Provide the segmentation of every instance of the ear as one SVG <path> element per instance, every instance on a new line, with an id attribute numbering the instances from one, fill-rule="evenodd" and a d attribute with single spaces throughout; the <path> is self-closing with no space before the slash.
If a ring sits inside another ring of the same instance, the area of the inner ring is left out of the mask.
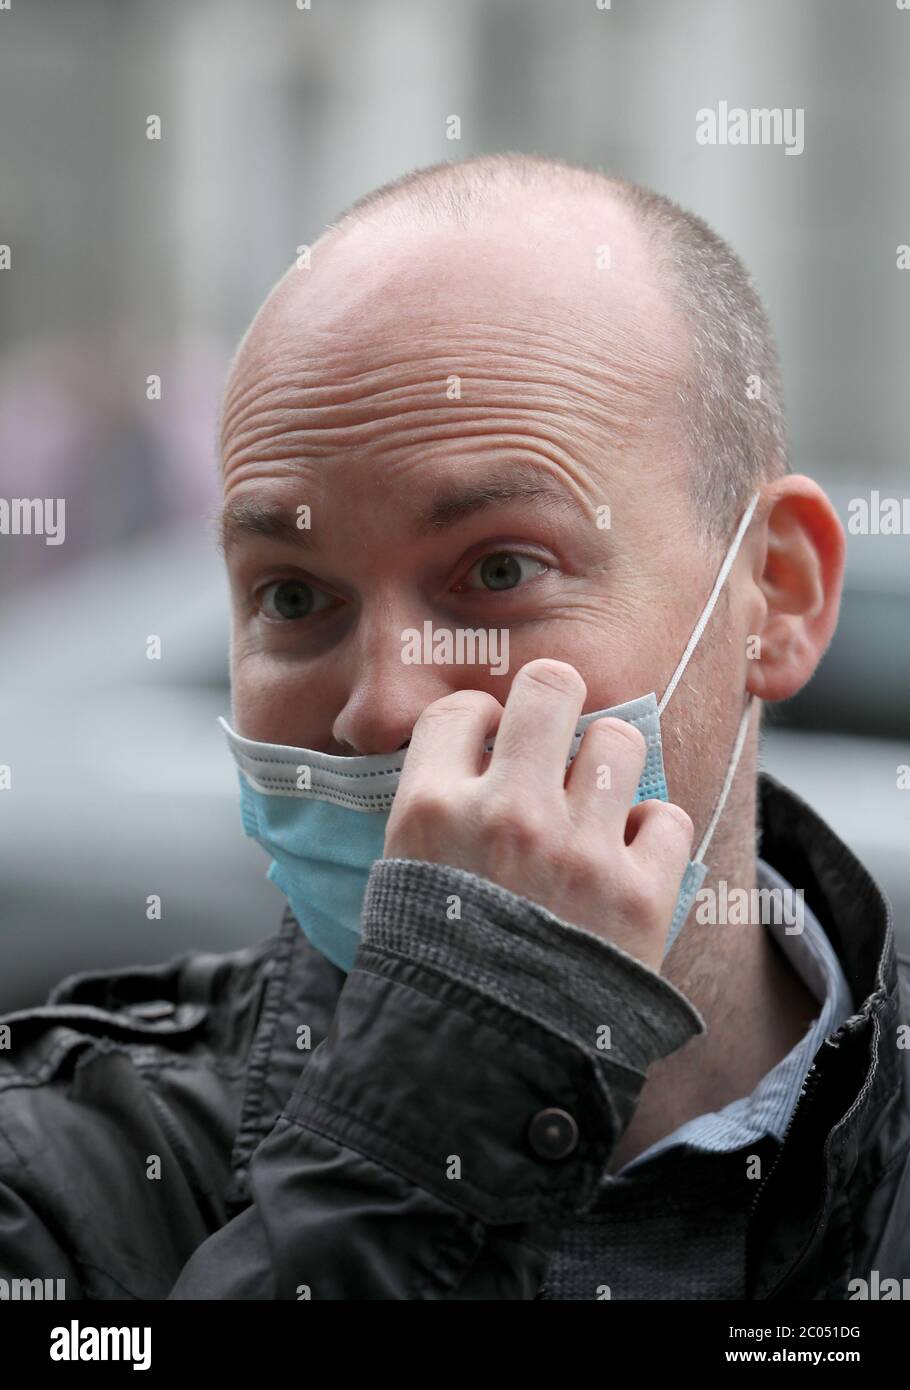
<path id="1" fill-rule="evenodd" d="M 845 558 L 845 534 L 835 509 L 822 489 L 809 477 L 790 474 L 763 489 L 764 532 L 753 570 L 759 612 L 764 606 L 764 616 L 753 631 L 760 639 L 760 648 L 748 664 L 747 691 L 766 701 L 780 701 L 795 695 L 810 679 L 832 638 L 838 618 Z"/>

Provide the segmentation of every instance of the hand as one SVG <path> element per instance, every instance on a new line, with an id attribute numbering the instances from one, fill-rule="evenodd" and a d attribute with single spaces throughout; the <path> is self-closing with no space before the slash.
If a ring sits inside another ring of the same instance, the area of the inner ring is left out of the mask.
<path id="1" fill-rule="evenodd" d="M 416 721 L 387 827 L 384 856 L 436 862 L 467 870 L 538 903 L 560 918 L 615 943 L 654 971 L 659 971 L 676 900 L 693 839 L 693 823 L 681 808 L 654 799 L 631 806 L 646 757 L 646 740 L 634 726 L 609 716 L 589 725 L 569 771 L 564 768 L 587 691 L 583 678 L 569 663 L 538 658 L 518 670 L 504 708 L 491 694 L 467 690 L 445 696 L 428 706 Z M 492 755 L 484 752 L 483 743 L 497 733 Z"/>

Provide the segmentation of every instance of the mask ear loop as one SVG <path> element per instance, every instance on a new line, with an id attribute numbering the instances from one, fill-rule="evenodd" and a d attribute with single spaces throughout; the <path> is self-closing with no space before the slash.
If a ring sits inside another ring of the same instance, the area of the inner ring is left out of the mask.
<path id="1" fill-rule="evenodd" d="M 728 796 L 742 752 L 749 723 L 749 719 L 755 699 L 751 694 L 747 700 L 741 719 L 724 782 L 710 821 L 694 859 L 694 863 L 701 863 L 718 823 Z"/>
<path id="2" fill-rule="evenodd" d="M 658 715 L 662 714 L 677 686 L 710 618 L 722 588 L 733 564 L 760 497 L 760 492 L 755 493 L 740 522 L 738 529 L 717 575 L 712 591 L 696 624 L 682 657 L 658 705 Z"/>
<path id="3" fill-rule="evenodd" d="M 697 622 L 681 659 L 658 705 L 658 715 L 662 714 L 677 686 L 710 618 L 752 518 L 761 494 L 756 492 L 747 507 L 715 580 L 711 593 Z M 718 823 L 731 788 L 744 744 L 754 700 L 751 694 L 746 700 L 723 785 L 710 821 L 696 854 L 693 862 L 701 863 Z"/>

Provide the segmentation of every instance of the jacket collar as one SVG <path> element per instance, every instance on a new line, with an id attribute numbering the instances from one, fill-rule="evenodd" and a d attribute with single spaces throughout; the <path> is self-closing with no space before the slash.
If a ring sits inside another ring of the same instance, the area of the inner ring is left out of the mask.
<path id="1" fill-rule="evenodd" d="M 759 777 L 760 854 L 794 886 L 805 889 L 805 901 L 822 925 L 842 965 L 860 1015 L 876 1007 L 879 1001 L 896 990 L 897 966 L 890 907 L 881 890 L 864 866 L 821 818 L 801 798 L 765 773 Z"/>
<path id="2" fill-rule="evenodd" d="M 765 773 L 759 779 L 760 853 L 795 887 L 803 887 L 806 901 L 826 932 L 852 990 L 856 1012 L 823 1042 L 811 1067 L 778 1156 L 761 1187 L 751 1213 L 747 1252 L 747 1296 L 758 1299 L 781 1295 L 819 1297 L 820 1281 L 830 1280 L 834 1298 L 846 1296 L 837 1290 L 838 1260 L 830 1250 L 820 1269 L 819 1254 L 826 1240 L 841 1239 L 840 1255 L 852 1240 L 846 1190 L 860 1165 L 871 1174 L 882 1171 L 901 1143 L 901 1108 L 893 1103 L 903 1084 L 905 1057 L 892 1042 L 899 1011 L 897 955 L 889 903 L 868 871 L 827 825 L 803 800 Z"/>

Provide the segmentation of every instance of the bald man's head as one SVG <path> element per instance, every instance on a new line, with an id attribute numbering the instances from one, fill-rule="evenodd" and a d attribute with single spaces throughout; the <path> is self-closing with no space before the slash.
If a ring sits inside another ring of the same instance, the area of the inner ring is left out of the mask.
<path id="1" fill-rule="evenodd" d="M 571 665 L 585 683 L 585 713 L 610 709 L 648 693 L 673 693 L 660 715 L 665 775 L 700 832 L 709 825 L 743 724 L 744 695 L 786 700 L 809 678 L 834 628 L 840 565 L 836 516 L 812 480 L 780 476 L 773 350 L 760 307 L 737 261 L 708 230 L 655 197 L 581 171 L 523 159 L 483 159 L 419 172 L 351 208 L 313 248 L 310 267 L 289 270 L 264 304 L 236 353 L 222 412 L 223 500 L 220 526 L 232 597 L 231 678 L 233 724 L 245 738 L 333 755 L 379 755 L 404 748 L 425 711 L 462 691 L 482 692 L 508 711 L 514 675 L 541 657 Z M 727 811 L 730 854 L 753 852 L 756 719 Z M 748 525 L 707 630 L 697 625 L 740 512 Z M 522 761 L 535 766 L 545 729 L 530 725 L 519 739 Z M 761 393 L 748 394 L 748 376 L 760 378 Z"/>
<path id="2" fill-rule="evenodd" d="M 589 467 L 608 490 L 618 459 L 635 456 L 639 467 L 681 475 L 687 465 L 679 443 L 678 390 L 692 367 L 685 325 L 659 285 L 632 215 L 618 203 L 603 204 L 581 190 L 554 203 L 520 190 L 504 209 L 495 208 L 469 226 L 374 216 L 334 232 L 314 250 L 312 272 L 289 270 L 263 305 L 236 358 L 223 412 L 224 464 L 227 475 L 253 457 L 262 460 L 261 435 L 242 426 L 280 427 L 282 412 L 294 411 L 295 431 L 281 430 L 281 446 L 326 459 L 355 452 L 373 458 L 380 473 L 406 435 L 432 449 L 448 437 L 505 442 L 557 456 L 569 475 Z M 602 273 L 591 247 L 607 240 L 617 273 Z"/>
<path id="3" fill-rule="evenodd" d="M 718 540 L 726 538 L 755 486 L 787 469 L 787 443 L 775 346 L 763 308 L 739 259 L 703 222 L 660 195 L 577 165 L 520 154 L 500 154 L 429 166 L 372 191 L 339 216 L 313 249 L 311 270 L 290 269 L 269 297 L 238 350 L 225 394 L 222 434 L 224 459 L 230 460 L 237 399 L 284 354 L 289 372 L 318 356 L 318 345 L 347 339 L 367 371 L 408 321 L 424 331 L 424 348 L 437 352 L 450 401 L 481 410 L 491 397 L 483 385 L 459 373 L 459 338 L 486 317 L 499 326 L 500 368 L 511 380 L 511 395 L 533 399 L 536 386 L 532 361 L 522 388 L 521 339 L 528 335 L 559 368 L 568 406 L 576 404 L 579 445 L 604 453 L 659 439 L 668 470 L 685 460 L 689 490 L 701 529 Z"/>
<path id="4" fill-rule="evenodd" d="M 685 322 L 688 367 L 678 389 L 679 417 L 691 463 L 691 485 L 699 516 L 712 534 L 725 539 L 758 483 L 787 472 L 789 451 L 777 351 L 768 319 L 745 266 L 729 246 L 701 219 L 665 197 L 639 185 L 557 159 L 505 152 L 417 169 L 361 197 L 334 222 L 340 230 L 381 216 L 407 225 L 475 225 L 496 209 L 504 212 L 526 193 L 560 211 L 569 197 L 588 196 L 599 208 L 622 207 L 633 221 L 654 279 Z M 622 270 L 612 258 L 609 266 L 617 275 Z"/>

